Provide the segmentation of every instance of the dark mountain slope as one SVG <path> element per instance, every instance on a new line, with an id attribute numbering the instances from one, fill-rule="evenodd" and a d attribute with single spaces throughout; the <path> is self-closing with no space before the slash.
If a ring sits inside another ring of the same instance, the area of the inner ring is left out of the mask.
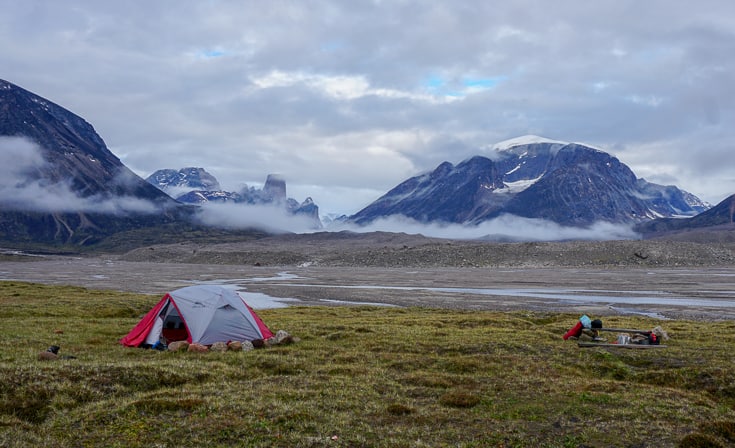
<path id="1" fill-rule="evenodd" d="M 106 146 L 104 142 L 89 123 L 66 109 L 9 82 L 0 79 L 0 150 L 4 151 L 3 159 L 15 166 L 4 169 L 5 178 L 0 179 L 0 238 L 7 245 L 26 243 L 54 245 L 69 245 L 90 244 L 118 231 L 158 225 L 188 218 L 192 212 L 129 170 Z"/>
<path id="2" fill-rule="evenodd" d="M 400 184 L 363 210 L 349 218 L 360 225 L 378 218 L 393 215 L 402 215 L 424 222 L 436 221 L 447 222 L 464 222 L 472 220 L 478 215 L 491 213 L 501 208 L 506 198 L 499 195 L 488 194 L 502 186 L 502 178 L 498 173 L 497 167 L 491 160 L 484 157 L 474 157 L 455 166 L 447 162 L 441 164 L 433 172 L 412 178 Z"/>
<path id="3" fill-rule="evenodd" d="M 5 136 L 24 137 L 38 144 L 47 163 L 43 169 L 29 174 L 30 180 L 43 179 L 46 184 L 68 183 L 72 191 L 81 197 L 102 196 L 132 196 L 153 201 L 162 204 L 173 205 L 173 200 L 146 182 L 127 168 L 106 146 L 104 142 L 91 125 L 75 114 L 43 98 L 4 80 L 0 80 L 0 135 Z"/>

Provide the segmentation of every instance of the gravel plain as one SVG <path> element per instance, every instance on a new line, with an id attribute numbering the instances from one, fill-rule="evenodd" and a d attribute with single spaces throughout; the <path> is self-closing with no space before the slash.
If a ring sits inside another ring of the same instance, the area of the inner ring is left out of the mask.
<path id="1" fill-rule="evenodd" d="M 89 256 L 28 256 L 7 251 L 0 259 L 0 279 L 76 285 L 92 288 L 122 290 L 160 295 L 172 289 L 198 283 L 230 284 L 247 294 L 259 294 L 273 299 L 276 306 L 295 305 L 346 306 L 360 304 L 391 306 L 415 306 L 472 310 L 520 310 L 583 313 L 593 316 L 620 314 L 640 314 L 660 319 L 735 319 L 735 244 L 729 242 L 701 243 L 668 240 L 536 242 L 526 243 L 503 243 L 433 239 L 414 235 L 387 233 L 357 234 L 327 232 L 307 235 L 283 235 L 245 242 L 203 245 L 192 243 L 146 246 L 126 253 Z"/>

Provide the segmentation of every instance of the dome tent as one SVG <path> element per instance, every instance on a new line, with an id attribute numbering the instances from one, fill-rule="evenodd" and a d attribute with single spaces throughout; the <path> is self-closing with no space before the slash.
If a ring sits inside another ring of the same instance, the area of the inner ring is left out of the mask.
<path id="1" fill-rule="evenodd" d="M 235 290 L 213 285 L 196 285 L 175 290 L 165 294 L 162 298 L 120 342 L 124 346 L 135 347 L 143 346 L 147 342 L 162 337 L 168 342 L 183 340 L 192 343 L 210 345 L 216 342 L 239 341 L 248 341 L 271 338 L 273 334 L 253 310 Z"/>

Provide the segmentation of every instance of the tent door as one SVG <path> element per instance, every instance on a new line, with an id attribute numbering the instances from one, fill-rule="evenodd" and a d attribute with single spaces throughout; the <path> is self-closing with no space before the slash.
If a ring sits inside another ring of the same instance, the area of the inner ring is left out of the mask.
<path id="1" fill-rule="evenodd" d="M 179 341 L 188 339 L 188 333 L 182 319 L 174 307 L 170 307 L 171 311 L 164 318 L 163 330 L 162 333 L 164 338 L 169 342 Z"/>

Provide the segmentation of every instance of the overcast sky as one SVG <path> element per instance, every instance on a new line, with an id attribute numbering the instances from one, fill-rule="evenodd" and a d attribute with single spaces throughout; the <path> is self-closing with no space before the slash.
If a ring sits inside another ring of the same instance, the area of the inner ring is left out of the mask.
<path id="1" fill-rule="evenodd" d="M 402 181 L 447 162 L 455 163 L 484 152 L 495 142 L 527 134 L 590 144 L 613 154 L 650 182 L 676 185 L 714 204 L 735 192 L 735 3 L 731 0 L 672 1 L 668 0 L 517 0 L 504 2 L 451 0 L 296 0 L 292 1 L 142 0 L 0 0 L 0 77 L 55 102 L 88 120 L 126 166 L 144 177 L 161 168 L 203 167 L 217 178 L 225 189 L 235 190 L 242 184 L 261 188 L 268 173 L 281 174 L 287 182 L 288 195 L 300 201 L 311 195 L 322 213 L 355 213 Z"/>

